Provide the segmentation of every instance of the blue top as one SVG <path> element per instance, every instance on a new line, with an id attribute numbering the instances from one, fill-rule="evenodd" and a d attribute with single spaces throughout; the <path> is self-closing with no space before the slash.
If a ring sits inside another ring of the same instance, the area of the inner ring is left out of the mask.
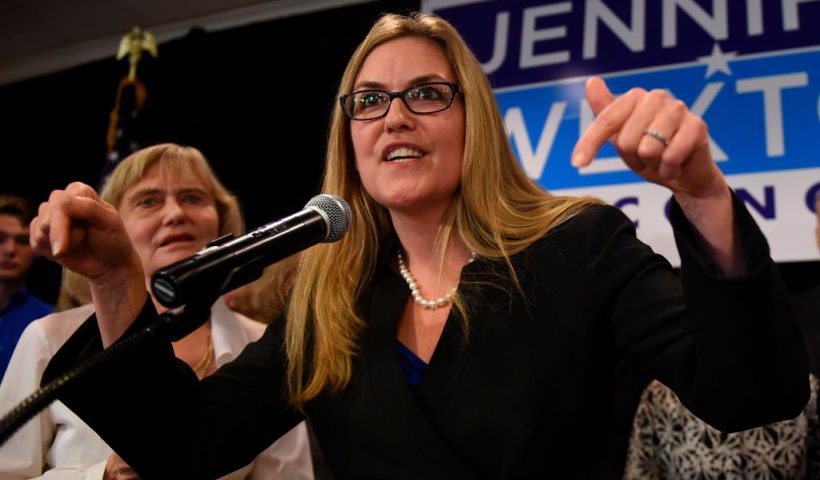
<path id="1" fill-rule="evenodd" d="M 10 296 L 5 307 L 0 313 L 0 380 L 4 375 L 15 347 L 22 333 L 29 323 L 53 312 L 53 307 L 24 289 Z"/>
<path id="2" fill-rule="evenodd" d="M 401 368 L 406 378 L 407 383 L 412 387 L 418 387 L 420 384 L 425 371 L 428 365 L 413 352 L 399 341 L 397 339 L 398 352 L 399 350 L 400 364 Z"/>

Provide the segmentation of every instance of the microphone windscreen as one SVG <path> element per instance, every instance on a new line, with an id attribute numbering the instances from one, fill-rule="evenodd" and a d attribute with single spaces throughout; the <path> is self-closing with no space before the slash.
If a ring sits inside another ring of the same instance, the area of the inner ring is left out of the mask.
<path id="1" fill-rule="evenodd" d="M 320 194 L 309 200 L 305 206 L 318 212 L 324 217 L 328 226 L 328 232 L 323 242 L 328 243 L 332 243 L 338 241 L 350 228 L 352 221 L 352 215 L 351 210 L 347 202 L 342 198 L 338 196 L 329 194 Z"/>

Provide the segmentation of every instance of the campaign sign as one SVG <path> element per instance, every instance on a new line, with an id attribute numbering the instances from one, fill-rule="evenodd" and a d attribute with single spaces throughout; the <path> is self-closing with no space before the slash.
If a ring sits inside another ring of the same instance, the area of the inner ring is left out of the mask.
<path id="1" fill-rule="evenodd" d="M 634 87 L 666 90 L 708 123 L 711 152 L 730 184 L 742 198 L 768 238 L 775 261 L 815 260 L 819 256 L 815 242 L 814 197 L 820 189 L 820 0 L 684 0 L 490 1 L 428 0 L 422 7 L 452 21 L 475 51 L 492 82 L 513 148 L 527 174 L 553 193 L 594 195 L 622 209 L 635 223 L 639 237 L 675 264 L 680 263 L 666 216 L 670 191 L 644 181 L 627 168 L 611 145 L 605 145 L 589 167 L 578 170 L 570 164 L 570 154 L 577 139 L 594 118 L 584 96 L 584 81 L 591 75 L 600 75 L 616 96 Z"/>

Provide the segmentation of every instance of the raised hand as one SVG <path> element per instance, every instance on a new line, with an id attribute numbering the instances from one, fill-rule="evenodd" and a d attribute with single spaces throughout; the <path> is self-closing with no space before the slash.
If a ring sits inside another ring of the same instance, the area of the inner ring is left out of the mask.
<path id="1" fill-rule="evenodd" d="M 600 148 L 607 140 L 611 141 L 626 164 L 639 175 L 648 181 L 670 188 L 686 216 L 700 234 L 707 251 L 727 275 L 734 276 L 744 274 L 746 267 L 735 233 L 732 199 L 725 177 L 715 163 L 709 149 L 708 129 L 703 120 L 695 115 L 680 101 L 661 90 L 647 90 L 635 87 L 615 100 L 602 78 L 592 77 L 586 83 L 585 94 L 596 119 L 577 142 L 572 155 L 572 163 L 577 167 L 589 166 Z"/>
<path id="2" fill-rule="evenodd" d="M 586 83 L 585 94 L 596 119 L 578 141 L 573 152 L 572 161 L 575 166 L 582 167 L 590 164 L 598 151 L 607 140 L 611 141 L 626 164 L 634 171 L 646 180 L 669 188 L 677 195 L 685 195 L 699 198 L 725 194 L 727 188 L 725 179 L 713 160 L 709 148 L 708 129 L 703 120 L 689 111 L 683 102 L 675 99 L 665 91 L 633 88 L 615 100 L 602 78 L 592 77 Z"/>
<path id="3" fill-rule="evenodd" d="M 140 260 L 131 243 L 119 214 L 114 207 L 102 201 L 91 186 L 76 182 L 61 190 L 52 191 L 48 201 L 40 205 L 37 217 L 32 220 L 30 227 L 31 244 L 36 252 L 59 263 L 66 268 L 88 278 L 104 345 L 108 346 L 122 334 L 142 307 L 146 298 L 145 278 Z"/>
<path id="4" fill-rule="evenodd" d="M 59 263 L 69 269 L 86 277 L 92 282 L 111 273 L 112 269 L 141 267 L 116 209 L 99 198 L 93 188 L 82 183 L 76 182 L 67 186 L 65 190 L 53 190 L 48 201 L 41 204 L 36 218 L 32 220 L 30 228 L 32 245 L 36 252 Z"/>

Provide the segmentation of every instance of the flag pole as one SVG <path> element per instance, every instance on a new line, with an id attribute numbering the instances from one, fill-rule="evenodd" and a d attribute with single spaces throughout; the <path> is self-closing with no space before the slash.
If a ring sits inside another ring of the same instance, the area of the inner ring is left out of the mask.
<path id="1" fill-rule="evenodd" d="M 110 113 L 106 141 L 107 149 L 105 163 L 97 189 L 101 189 L 110 174 L 121 160 L 141 147 L 140 129 L 141 121 L 140 114 L 144 108 L 147 98 L 147 89 L 145 85 L 137 76 L 137 68 L 144 51 L 155 58 L 159 55 L 155 36 L 149 31 L 136 26 L 127 33 L 121 39 L 116 57 L 117 60 L 128 59 L 129 68 L 128 74 L 121 79 L 118 86 L 114 105 Z"/>

